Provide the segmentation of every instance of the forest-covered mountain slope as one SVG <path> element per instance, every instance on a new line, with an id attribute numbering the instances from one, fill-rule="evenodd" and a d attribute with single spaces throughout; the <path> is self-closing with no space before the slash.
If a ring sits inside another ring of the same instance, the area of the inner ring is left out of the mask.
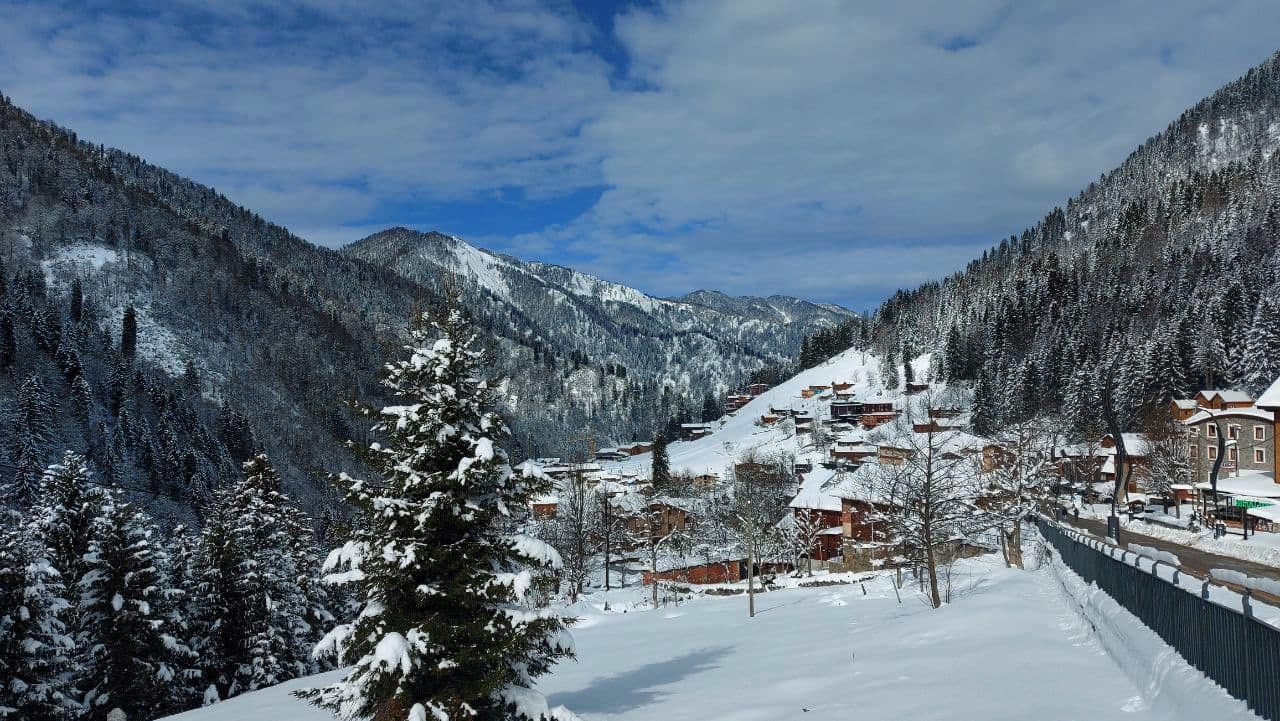
<path id="1" fill-rule="evenodd" d="M 1130 410 L 1142 403 L 1185 394 L 1201 386 L 1240 386 L 1257 393 L 1280 373 L 1280 155 L 1280 58 L 1278 54 L 1192 107 L 1109 172 L 1032 227 L 1005 240 L 954 276 L 894 295 L 875 314 L 876 346 L 883 352 L 930 348 L 939 350 L 940 371 L 950 378 L 975 381 L 979 426 L 992 426 L 1002 419 L 1038 412 L 1061 412 L 1075 426 L 1097 418 L 1098 395 L 1107 369 L 1115 367 L 1116 398 Z"/>
<path id="2" fill-rule="evenodd" d="M 86 451 L 104 475 L 146 492 L 153 510 L 186 518 L 256 447 L 271 453 L 294 495 L 313 508 L 322 503 L 325 473 L 353 466 L 344 441 L 364 442 L 365 421 L 356 417 L 351 404 L 381 400 L 377 379 L 383 364 L 399 346 L 411 313 L 437 303 L 441 271 L 462 272 L 459 263 L 413 274 L 308 243 L 209 189 L 128 154 L 79 140 L 74 133 L 34 117 L 0 97 L 0 408 L 4 408 L 0 480 L 27 479 L 66 448 Z M 530 272 L 510 276 L 514 294 L 505 299 L 483 284 L 466 283 L 474 310 L 493 337 L 497 370 L 509 372 L 516 454 L 558 452 L 587 428 L 602 433 L 643 433 L 675 406 L 698 406 L 705 391 L 722 389 L 771 359 L 792 357 L 806 334 L 831 324 L 841 310 L 778 300 L 789 316 L 736 313 L 662 301 L 564 269 L 504 260 Z M 567 317 L 581 318 L 576 337 L 555 326 Z M 571 316 L 542 314 L 561 301 L 573 305 Z M 466 245 L 468 257 L 499 258 Z M 674 373 L 664 373 L 666 359 L 678 358 Z"/>
<path id="3" fill-rule="evenodd" d="M 597 433 L 605 440 L 621 441 L 648 435 L 668 418 L 685 410 L 698 414 L 708 393 L 719 399 L 731 385 L 766 364 L 784 364 L 793 361 L 806 336 L 856 318 L 849 310 L 785 297 L 735 298 L 704 290 L 678 299 L 662 299 L 561 266 L 520 260 L 474 247 L 453 236 L 392 228 L 348 246 L 343 253 L 389 269 L 411 282 L 441 293 L 440 279 L 455 279 L 468 307 L 499 341 L 500 370 L 511 379 L 511 414 L 516 423 Z M 537 450 L 565 452 L 574 441 L 566 436 Z"/>

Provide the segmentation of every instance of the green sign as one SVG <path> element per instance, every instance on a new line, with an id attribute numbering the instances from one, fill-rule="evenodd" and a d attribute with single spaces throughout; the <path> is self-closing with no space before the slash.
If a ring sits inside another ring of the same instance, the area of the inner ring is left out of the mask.
<path id="1" fill-rule="evenodd" d="M 1241 499 L 1237 498 L 1232 502 L 1235 507 L 1247 508 L 1268 507 L 1275 504 L 1272 503 L 1254 500 Z"/>

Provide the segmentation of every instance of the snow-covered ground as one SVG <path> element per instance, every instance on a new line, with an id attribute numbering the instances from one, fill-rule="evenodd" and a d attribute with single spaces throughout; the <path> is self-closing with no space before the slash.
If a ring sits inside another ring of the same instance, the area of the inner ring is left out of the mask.
<path id="1" fill-rule="evenodd" d="M 862 587 L 855 585 L 789 589 L 759 596 L 757 618 L 747 619 L 744 597 L 704 597 L 656 610 L 640 610 L 621 600 L 641 589 L 619 591 L 614 607 L 632 608 L 626 613 L 600 611 L 597 597 L 576 605 L 578 660 L 561 665 L 539 685 L 554 704 L 564 704 L 586 719 L 773 721 L 780 719 L 1036 720 L 1088 719 L 1092 721 L 1201 718 L 1162 701 L 1161 688 L 1149 682 L 1150 668 L 1130 659 L 1124 670 L 1106 653 L 1091 627 L 1063 590 L 1058 571 L 1012 571 L 990 556 L 956 564 L 954 603 L 933 612 L 909 589 L 898 603 L 887 575 L 878 576 Z M 306 679 L 177 716 L 182 721 L 330 721 L 330 716 L 289 695 L 293 689 L 326 682 L 328 678 Z M 1184 694 L 1199 694 L 1223 711 L 1219 719 L 1249 718 L 1209 682 L 1184 672 L 1171 674 Z M 1177 669 L 1177 659 L 1162 659 Z"/>

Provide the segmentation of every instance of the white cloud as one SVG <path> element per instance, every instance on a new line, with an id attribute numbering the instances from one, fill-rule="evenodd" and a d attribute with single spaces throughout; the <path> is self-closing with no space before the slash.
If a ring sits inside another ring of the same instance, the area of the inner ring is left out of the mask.
<path id="1" fill-rule="evenodd" d="M 384 214 L 395 205 L 473 202 L 512 190 L 535 205 L 590 187 L 607 187 L 595 206 L 568 222 L 486 242 L 504 249 L 567 263 L 662 294 L 707 287 L 761 294 L 777 292 L 864 304 L 890 290 L 951 271 L 987 244 L 1033 223 L 1203 96 L 1273 52 L 1280 4 L 1238 0 L 1215 3 L 966 3 L 725 0 L 678 2 L 622 12 L 613 28 L 629 64 L 623 77 L 595 52 L 599 32 L 564 6 L 524 2 L 442 3 L 299 0 L 271 9 L 251 0 L 157 6 L 144 13 L 75 10 L 45 3 L 5 4 L 0 0 L 0 72 L 7 93 L 39 114 L 210 184 L 319 242 L 338 243 L 368 229 L 406 221 Z"/>

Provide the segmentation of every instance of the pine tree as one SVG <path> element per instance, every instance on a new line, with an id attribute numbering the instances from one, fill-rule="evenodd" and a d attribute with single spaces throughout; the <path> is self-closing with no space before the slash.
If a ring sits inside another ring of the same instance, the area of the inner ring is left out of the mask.
<path id="1" fill-rule="evenodd" d="M 12 314 L 8 312 L 0 312 L 0 371 L 8 371 L 13 365 L 16 359 L 17 352 L 16 345 L 16 334 Z"/>
<path id="2" fill-rule="evenodd" d="M 77 278 L 72 281 L 70 301 L 70 315 L 73 322 L 78 325 L 83 319 L 83 289 L 81 280 Z"/>
<path id="3" fill-rule="evenodd" d="M 120 352 L 122 357 L 128 361 L 132 360 L 136 354 L 137 342 L 137 318 L 135 308 L 131 305 L 126 308 L 123 318 L 120 342 Z"/>
<path id="4" fill-rule="evenodd" d="M 505 423 L 491 411 L 491 384 L 480 379 L 483 359 L 476 347 L 476 333 L 457 309 L 433 326 L 440 336 L 434 342 L 420 329 L 412 333 L 409 358 L 392 365 L 386 384 L 403 404 L 384 407 L 373 430 L 387 441 L 372 447 L 381 478 L 377 484 L 349 479 L 349 498 L 361 512 L 352 539 L 329 556 L 330 580 L 354 587 L 364 607 L 356 617 L 327 634 L 319 649 L 334 651 L 353 667 L 341 682 L 308 694 L 344 718 L 423 721 L 428 718 L 494 720 L 570 717 L 563 709 L 551 710 L 532 686 L 560 658 L 573 654 L 565 621 L 550 609 L 535 609 L 529 596 L 539 577 L 560 567 L 559 555 L 546 544 L 513 531 L 513 516 L 548 485 L 536 477 L 514 475 L 499 444 L 506 435 Z"/>
<path id="5" fill-rule="evenodd" d="M 319 634 L 312 622 L 330 618 L 322 603 L 316 607 L 306 590 L 315 586 L 310 577 L 318 571 L 310 532 L 295 521 L 297 511 L 281 491 L 280 478 L 265 455 L 258 455 L 244 463 L 242 479 L 218 492 L 200 540 L 198 555 L 201 568 L 191 603 L 192 646 L 200 656 L 199 665 L 207 684 L 206 699 L 223 699 L 316 671 L 309 653 Z"/>
<path id="6" fill-rule="evenodd" d="M 0 719 L 7 721 L 69 721 L 78 717 L 80 709 L 72 676 L 72 653 L 75 644 L 67 631 L 64 616 L 70 607 L 61 578 L 30 534 L 12 515 L 0 515 Z"/>
<path id="7" fill-rule="evenodd" d="M 665 434 L 660 432 L 654 438 L 652 451 L 651 474 L 651 482 L 655 490 L 659 492 L 665 492 L 672 483 L 668 452 L 668 442 Z"/>
<path id="8" fill-rule="evenodd" d="M 84 570 L 84 558 L 89 549 L 91 531 L 95 519 L 102 513 L 106 495 L 102 489 L 94 486 L 94 475 L 84 457 L 68 450 L 59 463 L 49 466 L 43 474 L 39 501 L 32 513 L 32 528 L 46 550 L 47 556 L 69 588 L 76 588 Z"/>
<path id="9" fill-rule="evenodd" d="M 170 604 L 174 594 L 167 576 L 167 557 L 157 543 L 156 531 L 142 512 L 114 497 L 94 521 L 88 553 L 84 556 L 85 572 L 80 581 L 78 645 L 87 652 L 83 670 L 87 719 L 105 721 L 113 709 L 122 709 L 129 718 L 152 719 L 181 708 L 185 694 L 182 685 L 183 669 L 192 659 L 190 650 L 166 626 L 171 619 Z"/>
<path id="10" fill-rule="evenodd" d="M 229 504 L 214 503 L 207 516 L 198 543 L 196 580 L 189 598 L 189 639 L 196 656 L 196 666 L 203 691 L 199 694 L 205 706 L 236 694 L 236 676 L 245 659 L 244 625 L 250 614 L 247 596 L 237 585 L 238 572 L 245 562 L 235 539 L 235 521 Z"/>
<path id="11" fill-rule="evenodd" d="M 1243 385 L 1251 391 L 1259 394 L 1280 377 L 1280 290 L 1275 293 L 1266 293 L 1261 298 L 1255 312 L 1246 337 L 1241 365 Z"/>
<path id="12" fill-rule="evenodd" d="M 16 403 L 9 420 L 12 430 L 12 454 L 17 466 L 10 485 L 3 494 L 10 504 L 22 508 L 29 507 L 38 496 L 40 479 L 43 473 L 43 460 L 52 436 L 52 405 L 39 376 L 32 374 L 20 387 Z"/>

